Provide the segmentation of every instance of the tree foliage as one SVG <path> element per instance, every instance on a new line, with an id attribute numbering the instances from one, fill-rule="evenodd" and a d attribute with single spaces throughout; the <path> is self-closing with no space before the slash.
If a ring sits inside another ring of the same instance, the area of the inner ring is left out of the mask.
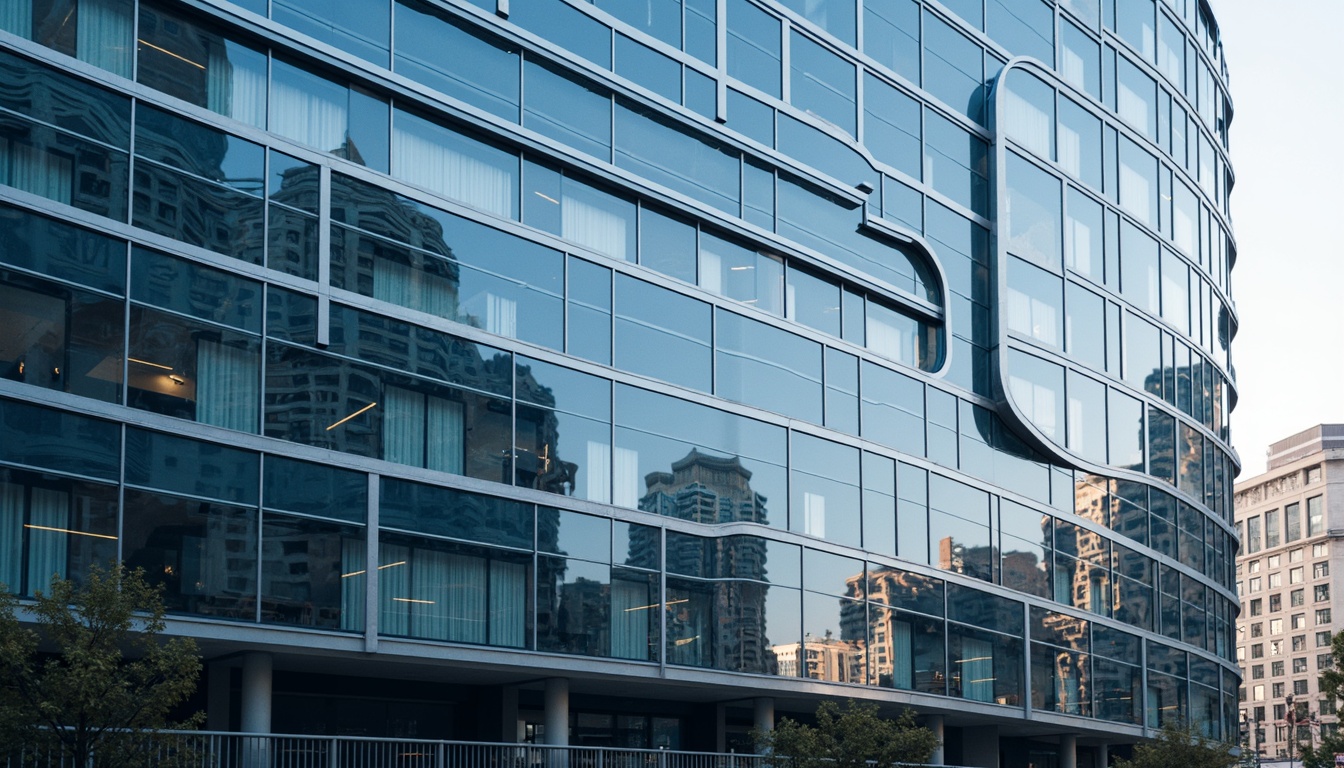
<path id="1" fill-rule="evenodd" d="M 1130 760 L 1116 760 L 1111 768 L 1228 768 L 1237 762 L 1232 752 L 1236 745 L 1207 737 L 1189 725 L 1167 723 L 1154 738 L 1136 745 Z"/>
<path id="2" fill-rule="evenodd" d="M 1336 632 L 1332 640 L 1331 647 L 1332 666 L 1320 673 L 1318 686 L 1322 700 L 1338 702 L 1344 695 L 1344 632 Z M 1344 736 L 1337 732 L 1328 734 L 1323 728 L 1319 745 L 1307 744 L 1301 746 L 1300 753 L 1304 768 L 1333 768 L 1335 754 L 1344 752 Z"/>
<path id="3" fill-rule="evenodd" d="M 929 729 L 918 725 L 911 710 L 904 710 L 895 720 L 879 717 L 877 704 L 848 700 L 843 709 L 834 701 L 823 702 L 816 711 L 816 727 L 802 724 L 788 718 L 782 719 L 773 731 L 755 733 L 758 749 L 786 759 L 790 768 L 884 768 L 903 763 L 927 763 L 939 743 L 937 736 Z"/>
<path id="4" fill-rule="evenodd" d="M 41 747 L 54 752 L 52 763 L 63 757 L 73 765 L 109 768 L 149 764 L 147 730 L 197 727 L 201 721 L 199 713 L 183 722 L 170 722 L 170 714 L 193 693 L 201 667 L 193 639 L 184 638 L 163 639 L 165 610 L 159 589 L 149 586 L 141 569 L 130 571 L 120 565 L 107 569 L 93 567 L 81 584 L 54 577 L 47 593 L 37 593 L 35 604 L 28 608 L 34 629 L 20 623 L 18 600 L 0 585 L 0 730 L 8 746 Z M 51 651 L 53 655 L 39 656 L 39 649 Z"/>

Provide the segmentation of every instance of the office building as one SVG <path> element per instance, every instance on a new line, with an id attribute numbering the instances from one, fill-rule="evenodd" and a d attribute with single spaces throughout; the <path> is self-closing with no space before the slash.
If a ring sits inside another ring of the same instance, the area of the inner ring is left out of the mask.
<path id="1" fill-rule="evenodd" d="M 1163 723 L 1187 718 L 1217 737 L 1235 733 L 1237 685 L 1230 442 L 1232 305 L 1227 70 L 1211 10 L 1199 0 L 13 0 L 0 9 L 0 431 L 0 578 L 22 595 L 116 557 L 163 583 L 175 633 L 196 637 L 208 666 L 199 698 L 211 728 L 744 751 L 749 729 L 841 696 L 912 708 L 945 739 L 937 759 L 962 765 L 1099 765 Z"/>
<path id="2" fill-rule="evenodd" d="M 1321 424 L 1270 445 L 1266 472 L 1235 484 L 1235 520 L 1241 545 L 1236 561 L 1237 587 L 1243 605 L 1236 623 L 1238 660 L 1244 680 L 1239 714 L 1246 746 L 1259 754 L 1261 762 L 1287 762 L 1305 746 L 1314 745 L 1338 728 L 1337 701 L 1319 692 L 1319 674 L 1332 666 L 1331 643 L 1341 609 L 1335 574 L 1344 566 L 1336 537 L 1344 527 L 1344 512 L 1336 486 L 1344 476 L 1344 424 Z"/>

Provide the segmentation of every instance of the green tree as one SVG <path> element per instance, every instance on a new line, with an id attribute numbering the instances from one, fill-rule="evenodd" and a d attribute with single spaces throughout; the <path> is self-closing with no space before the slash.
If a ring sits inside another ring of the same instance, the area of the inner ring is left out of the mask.
<path id="1" fill-rule="evenodd" d="M 120 565 L 107 569 L 93 567 L 81 584 L 54 577 L 47 593 L 37 593 L 35 604 L 28 608 L 34 627 L 25 627 L 20 621 L 18 600 L 0 584 L 0 734 L 9 745 L 51 751 L 53 763 L 102 768 L 150 764 L 148 749 L 160 749 L 144 736 L 147 730 L 198 727 L 201 714 L 176 723 L 170 721 L 171 712 L 193 693 L 201 667 L 194 641 L 186 638 L 163 639 L 165 610 L 159 589 L 148 585 L 141 569 L 130 571 Z M 154 764 L 172 755 L 157 751 Z M 41 657 L 38 649 L 52 653 Z"/>
<path id="2" fill-rule="evenodd" d="M 877 704 L 848 700 L 843 709 L 834 700 L 820 703 L 816 713 L 816 726 L 808 726 L 785 717 L 772 732 L 755 732 L 758 749 L 784 759 L 791 768 L 885 768 L 902 763 L 927 763 L 940 742 L 930 729 L 917 725 L 913 711 L 906 709 L 895 720 L 879 717 Z"/>
<path id="3" fill-rule="evenodd" d="M 1344 632 L 1336 632 L 1332 640 L 1331 647 L 1332 666 L 1319 674 L 1318 687 L 1323 701 L 1338 702 L 1344 695 Z M 1344 753 L 1344 737 L 1337 733 L 1326 733 L 1323 729 L 1319 745 L 1303 745 L 1300 750 L 1301 758 L 1304 768 L 1333 768 L 1335 753 Z"/>
<path id="4" fill-rule="evenodd" d="M 1165 724 L 1154 738 L 1138 744 L 1134 747 L 1131 759 L 1114 761 L 1112 768 L 1228 768 L 1237 762 L 1233 754 L 1235 745 L 1207 737 L 1188 724 Z"/>

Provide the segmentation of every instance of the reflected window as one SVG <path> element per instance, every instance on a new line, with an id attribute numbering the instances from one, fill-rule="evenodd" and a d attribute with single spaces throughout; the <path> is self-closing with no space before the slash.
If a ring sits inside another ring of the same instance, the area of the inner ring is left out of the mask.
<path id="1" fill-rule="evenodd" d="M 1009 153 L 1007 164 L 1007 202 L 1008 236 L 1006 247 L 1008 252 L 1055 271 L 1059 271 L 1061 259 L 1060 231 L 1061 227 L 1061 209 L 1060 186 L 1058 179 L 1015 153 Z"/>
<path id="2" fill-rule="evenodd" d="M 124 502 L 123 553 L 128 568 L 144 568 L 149 584 L 162 587 L 164 603 L 169 612 L 181 612 L 215 618 L 257 621 L 257 556 L 258 514 L 256 509 L 127 489 Z"/>
<path id="3" fill-rule="evenodd" d="M 262 528 L 261 621 L 266 622 L 360 632 L 364 628 L 366 559 L 364 529 L 320 521 L 267 513 Z"/>

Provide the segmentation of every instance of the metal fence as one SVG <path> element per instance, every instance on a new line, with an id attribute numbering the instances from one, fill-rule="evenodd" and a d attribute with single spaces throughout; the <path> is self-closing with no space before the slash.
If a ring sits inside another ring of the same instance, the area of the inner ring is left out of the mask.
<path id="1" fill-rule="evenodd" d="M 132 765 L 178 768 L 771 768 L 766 756 L 635 749 L 394 739 L 335 736 L 264 735 L 217 732 L 182 731 L 145 734 L 134 737 L 144 752 Z M 54 743 L 28 745 L 21 752 L 5 756 L 0 763 L 5 768 L 92 768 L 77 765 Z M 95 755 L 93 766 L 100 764 Z"/>

